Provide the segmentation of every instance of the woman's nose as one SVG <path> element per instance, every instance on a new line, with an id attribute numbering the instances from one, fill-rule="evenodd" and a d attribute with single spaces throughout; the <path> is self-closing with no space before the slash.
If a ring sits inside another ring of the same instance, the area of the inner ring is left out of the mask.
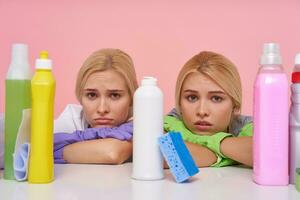
<path id="1" fill-rule="evenodd" d="M 197 116 L 198 116 L 202 118 L 209 116 L 209 108 L 207 102 L 205 100 L 201 100 L 199 103 L 199 104 L 196 111 L 197 113 L 196 112 Z"/>
<path id="2" fill-rule="evenodd" d="M 105 113 L 109 113 L 109 104 L 105 98 L 101 98 L 103 99 L 100 99 L 99 106 L 98 104 L 97 112 L 102 115 L 107 114 Z"/>

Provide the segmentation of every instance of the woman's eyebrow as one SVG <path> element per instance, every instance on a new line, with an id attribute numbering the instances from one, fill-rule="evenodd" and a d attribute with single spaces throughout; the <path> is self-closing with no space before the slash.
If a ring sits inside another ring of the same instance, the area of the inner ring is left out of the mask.
<path id="1" fill-rule="evenodd" d="M 210 94 L 222 94 L 226 95 L 226 93 L 220 90 L 213 90 L 215 91 L 211 91 L 207 92 Z M 182 92 L 184 93 L 198 93 L 198 91 L 197 90 L 187 89 Z"/>
<path id="2" fill-rule="evenodd" d="M 109 89 L 106 91 L 111 92 L 117 92 L 121 93 L 125 91 L 124 90 L 118 89 Z"/>
<path id="3" fill-rule="evenodd" d="M 187 89 L 182 92 L 187 93 L 198 93 L 198 91 L 197 90 Z"/>
<path id="4" fill-rule="evenodd" d="M 226 93 L 220 90 L 215 90 L 217 91 L 210 91 L 207 93 L 213 94 L 211 93 L 216 94 L 224 94 L 225 96 Z"/>
<path id="5" fill-rule="evenodd" d="M 97 91 L 97 89 L 87 88 L 85 88 L 84 91 Z"/>

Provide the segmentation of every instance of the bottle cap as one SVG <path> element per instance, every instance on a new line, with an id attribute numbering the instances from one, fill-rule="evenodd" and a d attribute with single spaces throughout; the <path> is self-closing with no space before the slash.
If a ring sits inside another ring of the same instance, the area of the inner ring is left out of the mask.
<path id="1" fill-rule="evenodd" d="M 50 69 L 51 71 L 52 67 L 52 60 L 48 59 L 48 52 L 46 51 L 41 51 L 40 54 L 40 58 L 38 59 L 36 59 L 36 65 L 35 63 L 36 69 Z"/>
<path id="2" fill-rule="evenodd" d="M 293 75 L 295 72 L 300 72 L 300 53 L 298 53 L 297 55 L 296 53 L 295 59 L 295 63 L 293 71 L 294 73 L 292 74 L 292 78 L 293 80 Z"/>
<path id="3" fill-rule="evenodd" d="M 144 77 L 141 83 L 142 86 L 151 85 L 155 86 L 156 84 L 157 86 L 157 79 L 153 77 L 147 76 L 148 77 Z"/>
<path id="4" fill-rule="evenodd" d="M 23 63 L 27 64 L 28 62 L 28 46 L 25 44 L 13 44 L 12 49 L 12 55 L 11 64 L 25 64 Z"/>
<path id="5" fill-rule="evenodd" d="M 300 65 L 300 53 L 297 53 L 295 57 L 295 65 Z"/>
<path id="6" fill-rule="evenodd" d="M 31 79 L 31 75 L 30 66 L 28 60 L 28 46 L 25 44 L 17 43 L 12 45 L 11 60 L 7 74 L 7 79 L 25 79 L 23 80 Z"/>
<path id="7" fill-rule="evenodd" d="M 260 64 L 263 65 L 280 65 L 282 64 L 282 60 L 281 59 L 279 45 L 276 43 L 265 43 L 263 47 L 263 53 L 261 57 Z"/>

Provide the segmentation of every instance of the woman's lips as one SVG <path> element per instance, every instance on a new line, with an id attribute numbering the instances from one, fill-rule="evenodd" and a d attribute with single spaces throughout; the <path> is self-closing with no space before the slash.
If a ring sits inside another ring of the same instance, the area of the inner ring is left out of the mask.
<path id="1" fill-rule="evenodd" d="M 112 119 L 108 118 L 96 118 L 98 119 L 94 119 L 95 124 L 98 125 L 110 125 L 112 123 Z"/>
<path id="2" fill-rule="evenodd" d="M 209 131 L 211 129 L 212 125 L 212 124 L 206 121 L 198 121 L 195 123 L 194 124 L 197 130 L 202 131 Z"/>

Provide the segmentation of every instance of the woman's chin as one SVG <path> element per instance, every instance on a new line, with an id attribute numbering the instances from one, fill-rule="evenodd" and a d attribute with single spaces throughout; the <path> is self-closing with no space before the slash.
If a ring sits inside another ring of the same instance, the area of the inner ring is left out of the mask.
<path id="1" fill-rule="evenodd" d="M 192 131 L 198 135 L 205 136 L 209 136 L 215 134 L 212 132 L 208 131 L 204 131 L 196 129 L 197 130 Z"/>
<path id="2" fill-rule="evenodd" d="M 199 132 L 199 131 L 195 133 L 198 135 L 205 136 L 209 136 L 214 134 L 215 133 L 207 132 Z"/>
<path id="3" fill-rule="evenodd" d="M 109 124 L 105 125 L 94 125 L 93 128 L 110 128 L 115 127 L 113 125 Z"/>

